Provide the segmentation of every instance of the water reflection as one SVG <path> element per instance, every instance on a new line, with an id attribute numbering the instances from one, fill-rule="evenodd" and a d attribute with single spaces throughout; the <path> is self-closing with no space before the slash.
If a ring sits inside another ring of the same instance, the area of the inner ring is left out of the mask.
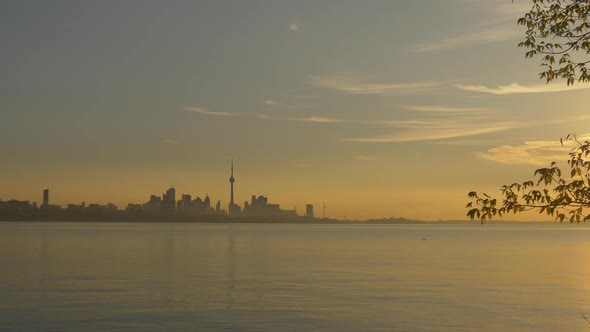
<path id="1" fill-rule="evenodd" d="M 235 243 L 234 236 L 233 225 L 229 225 L 227 228 L 227 259 L 228 265 L 227 269 L 228 273 L 227 294 L 227 310 L 231 311 L 234 304 L 233 294 L 235 287 L 236 259 L 235 248 Z"/>
<path id="2" fill-rule="evenodd" d="M 342 331 L 377 330 L 577 330 L 587 327 L 578 312 L 587 307 L 590 291 L 586 286 L 590 271 L 585 263 L 590 257 L 587 247 L 588 228 L 542 228 L 410 226 L 399 227 L 365 226 L 225 225 L 149 224 L 64 224 L 0 223 L 0 330 L 102 330 L 117 331 L 206 330 L 315 330 Z"/>

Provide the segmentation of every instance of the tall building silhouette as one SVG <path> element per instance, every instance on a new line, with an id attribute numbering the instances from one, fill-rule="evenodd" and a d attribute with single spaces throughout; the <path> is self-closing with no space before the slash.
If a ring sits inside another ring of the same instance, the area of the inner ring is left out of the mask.
<path id="1" fill-rule="evenodd" d="M 313 205 L 311 204 L 307 204 L 306 207 L 306 211 L 305 216 L 308 218 L 314 218 L 314 212 Z"/>
<path id="2" fill-rule="evenodd" d="M 176 201 L 176 193 L 175 188 L 171 187 L 163 194 L 162 200 L 161 205 L 162 203 L 162 210 L 167 214 L 173 214 L 175 213 Z"/>
<path id="3" fill-rule="evenodd" d="M 49 205 L 49 189 L 44 189 L 43 192 L 43 202 L 42 207 L 48 207 Z"/>
<path id="4" fill-rule="evenodd" d="M 191 195 L 187 194 L 182 194 L 181 199 L 182 200 L 177 203 L 177 207 L 181 208 L 185 210 L 190 208 L 192 199 Z"/>
<path id="5" fill-rule="evenodd" d="M 297 215 L 295 210 L 282 210 L 279 204 L 272 204 L 268 203 L 268 197 L 252 195 L 250 204 L 246 201 L 244 204 L 244 210 L 240 213 L 245 216 L 266 217 L 272 217 L 293 216 Z"/>

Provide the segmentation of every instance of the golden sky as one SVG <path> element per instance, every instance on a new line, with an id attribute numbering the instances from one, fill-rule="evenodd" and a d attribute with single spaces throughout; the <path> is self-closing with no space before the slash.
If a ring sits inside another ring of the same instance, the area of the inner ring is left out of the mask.
<path id="1" fill-rule="evenodd" d="M 1 54 L 0 107 L 0 199 L 41 200 L 43 188 L 51 188 L 51 201 L 57 204 L 76 203 L 145 203 L 151 194 L 160 194 L 173 184 L 178 192 L 219 200 L 226 206 L 229 200 L 229 164 L 235 158 L 236 200 L 242 205 L 252 194 L 268 196 L 270 201 L 302 213 L 306 203 L 314 203 L 317 216 L 325 202 L 327 217 L 360 219 L 392 216 L 426 220 L 465 219 L 468 190 L 495 192 L 502 184 L 529 179 L 534 169 L 567 157 L 567 149 L 559 146 L 559 138 L 570 133 L 586 134 L 590 119 L 587 110 L 588 85 L 566 86 L 559 81 L 548 85 L 537 79 L 538 62 L 524 59 L 524 50 L 515 46 L 525 33 L 515 20 L 529 9 L 530 1 L 484 0 L 357 1 L 232 1 L 98 1 L 90 2 L 44 1 L 14 1 L 2 4 L 0 15 Z"/>

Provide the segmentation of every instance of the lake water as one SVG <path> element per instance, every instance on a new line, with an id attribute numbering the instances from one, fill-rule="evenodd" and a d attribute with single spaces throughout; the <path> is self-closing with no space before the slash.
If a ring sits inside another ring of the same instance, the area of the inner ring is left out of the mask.
<path id="1" fill-rule="evenodd" d="M 582 225 L 556 224 L 522 226 L 516 225 L 295 225 L 271 224 L 23 223 L 0 223 L 0 329 L 8 331 L 395 331 L 494 331 L 582 331 L 590 327 L 581 314 L 581 309 L 590 315 L 590 228 Z"/>

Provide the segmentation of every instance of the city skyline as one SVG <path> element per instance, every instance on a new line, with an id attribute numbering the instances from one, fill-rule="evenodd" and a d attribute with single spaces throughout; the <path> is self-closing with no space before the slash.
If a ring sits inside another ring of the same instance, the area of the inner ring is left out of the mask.
<path id="1" fill-rule="evenodd" d="M 129 202 L 123 206 L 118 206 L 111 202 L 105 204 L 93 203 L 86 204 L 86 201 L 76 202 L 67 202 L 64 206 L 55 203 L 50 198 L 50 188 L 42 189 L 42 203 L 40 204 L 33 200 L 0 199 L 1 207 L 8 208 L 12 213 L 20 210 L 37 209 L 49 211 L 64 209 L 71 212 L 80 212 L 87 210 L 98 212 L 102 210 L 114 212 L 123 211 L 132 215 L 142 214 L 156 216 L 174 216 L 178 215 L 189 216 L 210 215 L 225 216 L 230 218 L 243 217 L 288 217 L 301 216 L 314 219 L 313 204 L 306 204 L 304 214 L 298 215 L 296 205 L 293 210 L 280 209 L 280 204 L 270 204 L 267 197 L 260 195 L 252 195 L 249 201 L 245 200 L 243 206 L 236 203 L 234 199 L 234 161 L 232 157 L 230 169 L 230 186 L 229 201 L 227 210 L 222 209 L 222 199 L 218 199 L 214 206 L 208 192 L 203 200 L 197 195 L 193 201 L 191 193 L 182 193 L 177 201 L 176 186 L 171 186 L 160 196 L 151 193 L 149 199 L 146 203 Z M 326 219 L 324 203 L 324 211 L 322 219 Z"/>
<path id="2" fill-rule="evenodd" d="M 227 166 L 233 157 L 239 162 L 241 190 L 235 194 L 238 204 L 257 193 L 271 193 L 274 201 L 303 210 L 308 202 L 320 207 L 325 201 L 329 217 L 362 219 L 398 216 L 424 220 L 465 219 L 468 192 L 474 190 L 495 196 L 501 185 L 530 178 L 534 169 L 567 160 L 568 147 L 560 147 L 559 138 L 573 132 L 584 138 L 590 123 L 585 100 L 590 84 L 567 85 L 563 82 L 546 83 L 537 79 L 538 63 L 524 58 L 524 49 L 516 47 L 525 32 L 515 21 L 530 9 L 528 1 L 485 0 L 359 1 L 347 0 L 332 2 L 274 0 L 169 2 L 152 0 L 73 2 L 58 0 L 47 2 L 10 1 L 2 4 L 0 24 L 5 43 L 0 59 L 5 79 L 0 84 L 0 148 L 2 152 L 0 198 L 39 199 L 39 190 L 52 187 L 55 203 L 90 201 L 120 205 L 143 200 L 145 192 L 157 192 L 173 183 L 178 191 L 223 198 L 227 202 Z M 543 220 L 543 214 L 509 216 L 517 220 Z"/>

